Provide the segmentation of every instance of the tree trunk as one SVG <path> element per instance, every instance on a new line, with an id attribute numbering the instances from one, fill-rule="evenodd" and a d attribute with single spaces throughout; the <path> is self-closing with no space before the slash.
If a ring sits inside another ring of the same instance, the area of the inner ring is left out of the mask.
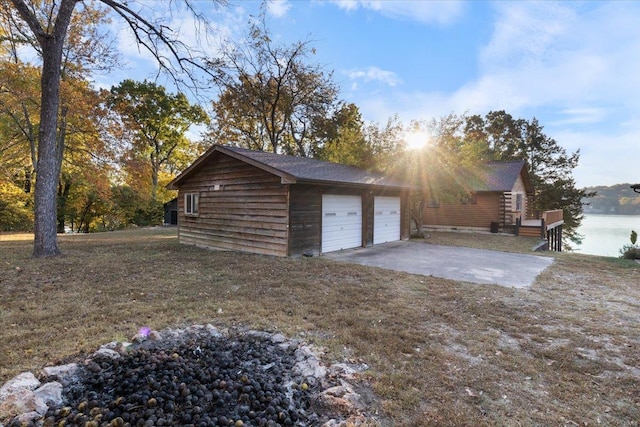
<path id="1" fill-rule="evenodd" d="M 411 200 L 411 204 L 410 211 L 411 218 L 414 222 L 416 229 L 416 237 L 424 237 L 423 226 L 423 219 L 424 209 L 426 202 L 425 193 L 418 193 L 413 195 L 413 200 Z"/>
<path id="2" fill-rule="evenodd" d="M 60 85 L 61 47 L 63 40 L 60 40 L 60 48 L 56 47 L 56 38 L 46 38 L 43 43 L 43 67 L 41 83 L 42 87 L 41 108 L 38 147 L 38 161 L 36 171 L 35 199 L 34 244 L 33 256 L 38 257 L 54 256 L 60 253 L 57 243 L 56 211 L 57 213 L 56 198 L 57 188 L 61 165 L 58 161 L 58 151 L 56 134 L 58 114 Z"/>
<path id="3" fill-rule="evenodd" d="M 65 233 L 66 206 L 69 196 L 71 185 L 72 185 L 70 177 L 65 173 L 59 184 L 58 199 L 57 207 L 58 205 L 57 220 L 58 223 L 57 228 L 57 233 Z"/>
<path id="4" fill-rule="evenodd" d="M 40 45 L 42 53 L 41 105 L 38 141 L 34 205 L 34 257 L 45 257 L 59 254 L 56 231 L 57 215 L 56 198 L 58 182 L 61 166 L 61 162 L 58 154 L 63 147 L 58 147 L 56 137 L 60 89 L 61 68 L 63 47 L 73 11 L 78 0 L 61 0 L 53 27 L 43 28 L 34 13 L 24 0 L 11 0 L 18 12 L 32 30 Z"/>

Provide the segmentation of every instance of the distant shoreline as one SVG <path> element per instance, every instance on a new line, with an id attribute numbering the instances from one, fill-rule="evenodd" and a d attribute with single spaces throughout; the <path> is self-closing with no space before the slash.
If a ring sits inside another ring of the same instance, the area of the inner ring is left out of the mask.
<path id="1" fill-rule="evenodd" d="M 584 216 L 585 215 L 598 215 L 619 216 L 640 216 L 640 212 L 636 213 L 625 213 L 613 212 L 593 211 L 583 211 Z"/>

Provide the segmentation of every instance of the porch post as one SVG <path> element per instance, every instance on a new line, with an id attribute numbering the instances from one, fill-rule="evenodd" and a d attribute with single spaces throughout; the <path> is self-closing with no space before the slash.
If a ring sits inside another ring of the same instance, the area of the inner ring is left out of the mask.
<path id="1" fill-rule="evenodd" d="M 558 228 L 558 252 L 562 252 L 562 233 L 563 225 L 559 225 Z"/>

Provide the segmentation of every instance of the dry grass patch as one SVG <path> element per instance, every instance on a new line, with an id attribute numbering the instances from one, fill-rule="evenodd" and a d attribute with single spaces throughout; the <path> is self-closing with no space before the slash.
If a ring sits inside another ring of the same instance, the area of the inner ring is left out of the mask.
<path id="1" fill-rule="evenodd" d="M 530 253 L 535 246 L 541 242 L 539 238 L 526 237 L 522 237 L 509 234 L 478 233 L 466 232 L 440 231 L 427 231 L 424 240 L 427 243 L 451 246 L 458 246 L 481 249 L 497 250 L 507 252 Z"/>
<path id="2" fill-rule="evenodd" d="M 378 411 L 393 425 L 635 425 L 640 417 L 640 331 L 640 266 L 631 261 L 562 253 L 529 290 L 457 282 L 335 262 L 322 258 L 283 259 L 246 254 L 210 251 L 178 244 L 174 229 L 159 228 L 89 235 L 61 236 L 60 246 L 65 256 L 49 259 L 31 259 L 31 241 L 2 239 L 0 243 L 0 382 L 24 370 L 38 371 L 40 367 L 78 353 L 87 352 L 108 341 L 129 338 L 144 324 L 156 329 L 206 322 L 227 328 L 236 325 L 284 333 L 324 347 L 327 361 L 350 359 L 366 362 L 371 368 L 362 375 L 362 380 L 370 383 L 382 401 Z M 481 235 L 491 239 L 490 247 L 530 247 L 515 237 Z M 464 241 L 479 244 L 481 238 L 464 236 Z M 432 237 L 434 243 L 447 244 L 445 237 Z"/>

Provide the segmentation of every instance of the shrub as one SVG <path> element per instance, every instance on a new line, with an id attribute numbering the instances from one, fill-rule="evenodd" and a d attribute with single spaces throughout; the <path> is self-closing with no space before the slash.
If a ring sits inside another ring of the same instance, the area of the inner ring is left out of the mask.
<path id="1" fill-rule="evenodd" d="M 626 259 L 640 259 L 640 246 L 636 245 L 637 239 L 637 233 L 633 230 L 630 237 L 631 245 L 624 245 L 620 251 L 621 255 L 620 257 Z"/>

